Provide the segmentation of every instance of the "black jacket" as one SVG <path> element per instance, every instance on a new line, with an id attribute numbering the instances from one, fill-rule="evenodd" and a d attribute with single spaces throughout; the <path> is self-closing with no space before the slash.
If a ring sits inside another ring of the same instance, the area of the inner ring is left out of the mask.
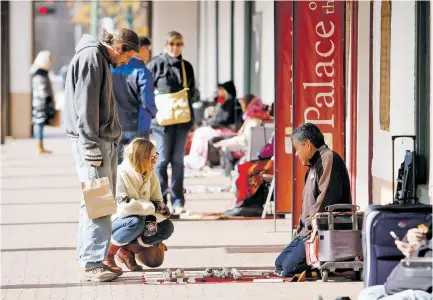
<path id="1" fill-rule="evenodd" d="M 175 93 L 183 89 L 182 66 L 182 56 L 175 58 L 170 57 L 167 53 L 163 53 L 154 57 L 148 66 L 148 68 L 152 74 L 155 88 L 162 94 Z M 195 82 L 194 71 L 192 66 L 187 60 L 183 60 L 185 65 L 187 81 L 187 85 L 189 89 L 188 93 L 188 97 L 192 120 L 186 124 L 169 125 L 172 126 L 187 126 L 191 127 L 194 122 L 194 117 L 192 103 L 198 101 L 198 93 L 196 89 Z M 155 117 L 151 122 L 152 127 L 156 127 L 163 128 L 157 122 Z"/>
<path id="2" fill-rule="evenodd" d="M 32 77 L 32 120 L 33 124 L 41 124 L 46 125 L 50 124 L 53 120 L 55 116 L 55 108 L 54 103 L 52 86 L 47 71 L 39 68 L 32 67 L 31 71 Z"/>
<path id="3" fill-rule="evenodd" d="M 230 125 L 235 124 L 235 101 L 234 99 L 230 99 L 226 101 L 222 104 L 222 105 L 218 107 L 214 116 L 209 120 L 207 124 L 213 128 L 227 127 Z"/>

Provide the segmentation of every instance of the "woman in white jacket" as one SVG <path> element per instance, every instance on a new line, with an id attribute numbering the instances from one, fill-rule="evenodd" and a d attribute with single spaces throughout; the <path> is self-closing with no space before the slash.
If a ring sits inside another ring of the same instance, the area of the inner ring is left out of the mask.
<path id="1" fill-rule="evenodd" d="M 112 236 L 108 252 L 104 263 L 120 276 L 122 269 L 116 265 L 114 257 L 117 253 L 119 259 L 132 271 L 138 271 L 143 268 L 136 263 L 134 253 L 129 250 L 129 244 L 135 244 L 140 247 L 148 247 L 157 246 L 172 235 L 174 230 L 173 223 L 166 218 L 170 215 L 169 210 L 163 200 L 159 179 L 153 168 L 157 162 L 159 156 L 153 144 L 149 141 L 143 138 L 135 138 L 128 146 L 124 148 L 124 158 L 122 164 L 118 168 L 117 185 L 116 190 L 117 214 L 113 216 L 112 232 Z"/>

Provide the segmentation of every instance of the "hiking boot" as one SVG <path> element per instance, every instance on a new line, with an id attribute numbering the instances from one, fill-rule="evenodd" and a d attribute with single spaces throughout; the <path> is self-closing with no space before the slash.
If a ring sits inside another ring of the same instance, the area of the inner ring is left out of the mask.
<path id="1" fill-rule="evenodd" d="M 118 253 L 118 257 L 121 262 L 126 265 L 126 266 L 129 270 L 134 272 L 141 271 L 144 269 L 139 265 L 136 262 L 134 253 L 122 248 Z"/>
<path id="2" fill-rule="evenodd" d="M 110 243 L 108 251 L 105 259 L 103 262 L 103 263 L 108 269 L 109 270 L 114 273 L 118 276 L 121 276 L 123 273 L 122 269 L 116 265 L 115 258 L 115 256 L 118 251 L 120 247 L 112 243 Z"/>
<path id="3" fill-rule="evenodd" d="M 117 274 L 111 271 L 104 265 L 100 266 L 85 270 L 83 267 L 80 271 L 80 273 L 83 278 L 84 279 L 88 281 L 97 282 L 106 282 L 115 280 L 119 277 L 118 276 Z"/>

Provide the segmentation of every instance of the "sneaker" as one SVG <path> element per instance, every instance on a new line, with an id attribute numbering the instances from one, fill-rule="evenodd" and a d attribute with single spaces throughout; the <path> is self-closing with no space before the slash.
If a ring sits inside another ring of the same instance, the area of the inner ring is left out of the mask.
<path id="1" fill-rule="evenodd" d="M 118 277 L 118 275 L 111 271 L 104 265 L 93 268 L 85 270 L 84 268 L 80 269 L 80 273 L 83 278 L 84 279 L 88 281 L 97 282 L 104 282 L 116 280 Z"/>
<path id="2" fill-rule="evenodd" d="M 174 213 L 172 214 L 176 215 L 179 215 L 187 212 L 187 211 L 184 206 L 178 206 L 174 209 Z"/>

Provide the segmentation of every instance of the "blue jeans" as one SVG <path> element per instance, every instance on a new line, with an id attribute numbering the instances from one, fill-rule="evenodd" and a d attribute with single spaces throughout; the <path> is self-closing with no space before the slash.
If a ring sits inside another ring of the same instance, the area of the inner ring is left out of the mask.
<path id="1" fill-rule="evenodd" d="M 128 145 L 133 139 L 139 136 L 145 138 L 145 139 L 149 139 L 150 132 L 148 131 L 139 133 L 138 131 L 122 131 L 122 136 L 117 149 L 118 153 L 118 164 L 122 163 L 123 159 L 123 150 L 124 146 Z"/>
<path id="2" fill-rule="evenodd" d="M 307 240 L 307 237 L 296 237 L 282 252 L 277 258 L 275 262 L 276 273 L 277 273 L 284 277 L 288 277 L 304 271 L 310 269 L 306 263 L 305 241 Z"/>
<path id="3" fill-rule="evenodd" d="M 34 124 L 34 128 L 33 126 L 34 132 L 34 138 L 38 140 L 43 140 L 43 136 L 44 124 Z"/>
<path id="4" fill-rule="evenodd" d="M 133 241 L 143 233 L 144 229 L 145 221 L 145 217 L 137 216 L 131 216 L 123 219 L 117 218 L 113 221 L 112 228 L 112 238 L 118 246 L 122 246 L 128 244 Z M 167 239 L 171 236 L 174 231 L 173 223 L 169 220 L 165 220 L 157 224 L 158 226 L 157 231 L 155 235 L 148 237 L 143 237 L 143 242 L 147 244 L 157 244 Z"/>
<path id="5" fill-rule="evenodd" d="M 387 295 L 384 285 L 378 285 L 376 286 L 372 286 L 367 288 L 362 291 L 358 297 L 358 300 L 379 300 L 377 299 L 386 300 L 432 300 L 432 295 L 426 292 L 419 290 L 408 290 L 391 295 Z"/>
<path id="6" fill-rule="evenodd" d="M 173 208 L 184 206 L 185 202 L 184 193 L 184 164 L 185 148 L 189 130 L 189 126 L 186 124 L 178 124 L 169 126 L 154 128 L 153 131 L 155 137 L 157 150 L 159 153 L 159 161 L 155 168 L 160 180 L 162 194 L 165 202 L 167 202 L 168 188 L 168 179 L 167 168 L 169 163 L 171 163 L 172 170 L 171 191 L 171 196 L 170 198 Z"/>
<path id="7" fill-rule="evenodd" d="M 80 209 L 77 242 L 77 260 L 80 266 L 89 269 L 101 264 L 106 255 L 111 237 L 111 216 L 108 216 L 95 219 L 89 219 L 88 217 L 84 200 L 82 200 Z M 71 138 L 72 144 L 72 149 L 76 164 L 78 174 L 80 182 L 93 179 L 108 177 L 113 194 L 115 194 L 117 173 L 117 146 L 113 143 L 101 141 L 100 148 L 102 154 L 103 162 L 101 166 L 97 168 L 91 166 L 84 158 L 84 149 L 80 144 L 78 138 Z"/>

